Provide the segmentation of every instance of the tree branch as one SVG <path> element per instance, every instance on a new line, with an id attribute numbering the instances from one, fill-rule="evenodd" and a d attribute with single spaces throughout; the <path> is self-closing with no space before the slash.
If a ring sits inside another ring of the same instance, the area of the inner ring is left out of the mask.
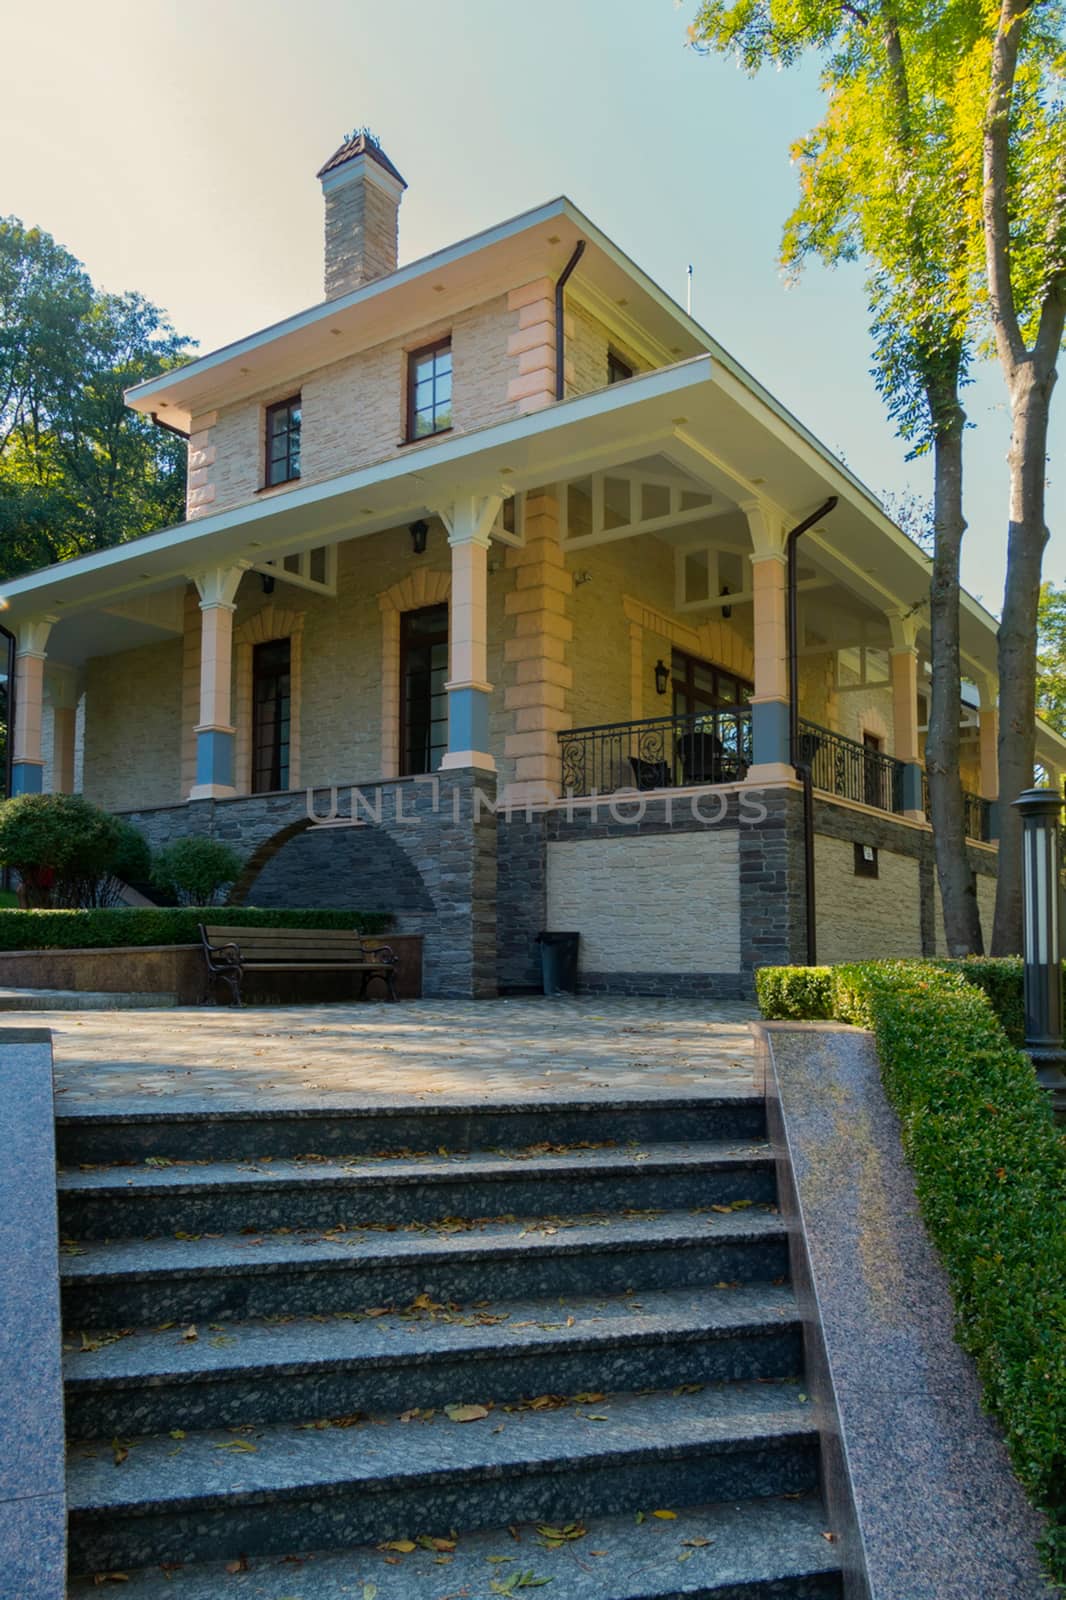
<path id="1" fill-rule="evenodd" d="M 1019 324 L 1012 282 L 1008 200 L 1009 186 L 1008 171 L 1010 120 L 1022 21 L 1033 0 L 1002 0 L 993 46 L 989 91 L 983 137 L 983 172 L 982 205 L 991 318 L 1000 360 L 1010 377 L 1028 355 Z"/>

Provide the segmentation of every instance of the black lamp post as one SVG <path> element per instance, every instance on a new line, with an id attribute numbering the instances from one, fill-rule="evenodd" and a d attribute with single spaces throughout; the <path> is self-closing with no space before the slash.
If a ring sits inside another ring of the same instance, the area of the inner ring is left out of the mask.
<path id="1" fill-rule="evenodd" d="M 1063 1049 L 1062 937 L 1060 917 L 1059 866 L 1059 836 L 1063 799 L 1055 790 L 1033 788 L 1022 793 L 1014 803 L 1022 814 L 1024 949 L 1025 1048 L 1031 1056 L 1039 1083 L 1051 1093 L 1056 1108 L 1066 1108 L 1066 1053 Z"/>

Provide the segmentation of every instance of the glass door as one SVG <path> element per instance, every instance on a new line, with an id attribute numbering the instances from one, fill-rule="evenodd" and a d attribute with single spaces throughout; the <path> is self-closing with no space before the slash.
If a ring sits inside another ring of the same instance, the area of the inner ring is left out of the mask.
<path id="1" fill-rule="evenodd" d="M 446 683 L 448 675 L 448 607 L 446 603 L 404 613 L 401 619 L 401 717 L 400 740 L 402 776 L 437 771 L 447 748 L 448 714 Z"/>

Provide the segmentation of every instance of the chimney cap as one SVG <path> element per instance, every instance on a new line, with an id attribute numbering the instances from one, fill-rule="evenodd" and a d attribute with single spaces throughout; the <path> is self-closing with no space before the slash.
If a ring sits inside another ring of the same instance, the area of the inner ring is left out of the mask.
<path id="1" fill-rule="evenodd" d="M 354 158 L 364 155 L 374 160 L 403 187 L 407 187 L 406 182 L 398 170 L 385 154 L 376 138 L 368 128 L 363 128 L 346 135 L 340 146 L 315 175 L 319 180 Z"/>

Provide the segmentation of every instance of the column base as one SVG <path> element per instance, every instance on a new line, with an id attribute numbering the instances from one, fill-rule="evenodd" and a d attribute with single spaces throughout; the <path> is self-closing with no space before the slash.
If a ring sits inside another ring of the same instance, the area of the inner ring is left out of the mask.
<path id="1" fill-rule="evenodd" d="M 1060 1049 L 1039 1047 L 1028 1051 L 1034 1067 L 1038 1083 L 1051 1097 L 1053 1108 L 1057 1111 L 1066 1111 L 1066 1052 Z"/>
<path id="2" fill-rule="evenodd" d="M 25 794 L 38 794 L 43 792 L 43 762 L 31 760 L 14 760 L 12 768 L 12 795 L 17 796 Z"/>
<path id="3" fill-rule="evenodd" d="M 745 782 L 749 786 L 758 786 L 785 781 L 797 781 L 794 768 L 787 762 L 760 762 L 749 767 Z"/>
<path id="4" fill-rule="evenodd" d="M 206 799 L 219 799 L 236 797 L 237 791 L 234 786 L 221 784 L 197 784 L 190 789 L 187 799 L 191 801 Z"/>
<path id="5" fill-rule="evenodd" d="M 448 751 L 443 757 L 440 764 L 440 770 L 449 770 L 463 768 L 473 768 L 493 773 L 497 771 L 494 759 L 491 754 L 483 751 L 464 750 L 462 751 Z"/>

